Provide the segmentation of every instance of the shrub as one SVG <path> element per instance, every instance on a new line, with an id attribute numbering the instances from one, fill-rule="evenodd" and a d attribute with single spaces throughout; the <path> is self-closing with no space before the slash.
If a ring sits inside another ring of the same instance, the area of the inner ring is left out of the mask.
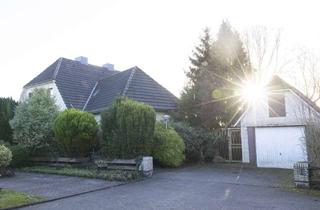
<path id="1" fill-rule="evenodd" d="M 134 158 L 140 155 L 150 155 L 152 150 L 152 146 L 155 121 L 155 112 L 152 107 L 129 99 L 124 97 L 120 97 L 115 101 L 111 107 L 103 112 L 101 116 L 101 124 L 103 132 L 103 138 L 106 142 L 106 152 L 109 157 L 114 158 Z"/>
<path id="2" fill-rule="evenodd" d="M 96 120 L 92 114 L 75 109 L 69 109 L 60 113 L 54 122 L 54 132 L 57 142 L 58 146 L 62 149 L 65 155 L 71 157 L 84 157 L 88 156 L 94 147 L 96 134 L 98 130 L 98 126 Z"/>
<path id="3" fill-rule="evenodd" d="M 11 167 L 16 168 L 24 166 L 28 165 L 27 164 L 27 163 L 30 153 L 29 149 L 26 146 L 22 145 L 18 145 L 20 144 L 16 145 L 10 146 L 10 149 L 12 153 L 12 160 L 10 164 Z"/>
<path id="4" fill-rule="evenodd" d="M 9 98 L 0 98 L 0 139 L 1 139 L 7 142 L 12 143 L 12 134 L 13 132 L 10 126 L 9 121 L 13 118 L 14 114 L 14 110 L 17 104 L 13 99 Z"/>
<path id="5" fill-rule="evenodd" d="M 171 167 L 177 167 L 181 165 L 185 159 L 184 150 L 185 152 L 185 146 L 183 140 L 177 133 L 174 129 L 170 127 L 166 129 L 165 126 L 159 123 L 156 123 L 155 129 L 153 155 L 156 160 L 160 162 L 161 165 Z"/>
<path id="6" fill-rule="evenodd" d="M 176 122 L 171 124 L 174 128 L 183 139 L 186 147 L 186 159 L 189 161 L 211 161 L 214 157 L 216 149 L 216 142 L 220 139 L 219 134 L 213 131 L 208 131 L 204 129 L 200 128 L 194 128 L 185 123 L 179 122 Z"/>
<path id="7" fill-rule="evenodd" d="M 49 147 L 53 139 L 53 135 L 52 128 L 53 122 L 56 117 L 58 113 L 58 107 L 56 106 L 54 98 L 51 97 L 49 91 L 45 89 L 34 89 L 32 96 L 25 101 L 21 103 L 16 107 L 15 114 L 14 118 L 10 122 L 11 126 L 14 130 L 13 135 L 15 140 L 19 143 L 26 146 L 32 150 L 37 150 L 45 147 Z"/>
<path id="8" fill-rule="evenodd" d="M 12 154 L 10 150 L 6 147 L 4 145 L 0 145 L 0 169 L 2 168 L 6 168 L 10 163 L 12 159 Z"/>

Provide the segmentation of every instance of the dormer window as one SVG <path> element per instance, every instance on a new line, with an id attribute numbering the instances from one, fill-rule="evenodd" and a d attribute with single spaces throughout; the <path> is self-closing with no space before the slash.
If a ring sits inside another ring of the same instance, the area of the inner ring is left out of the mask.
<path id="1" fill-rule="evenodd" d="M 285 95 L 282 93 L 275 93 L 277 94 L 273 94 L 269 95 L 268 99 L 269 117 L 285 117 L 286 115 L 285 99 Z"/>

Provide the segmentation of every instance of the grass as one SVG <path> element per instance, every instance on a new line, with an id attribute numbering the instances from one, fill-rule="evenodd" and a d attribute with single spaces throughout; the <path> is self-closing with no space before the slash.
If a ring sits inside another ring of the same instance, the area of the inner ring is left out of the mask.
<path id="1" fill-rule="evenodd" d="M 18 192 L 6 189 L 1 189 L 0 192 L 0 209 L 18 206 L 36 202 L 44 200 L 44 198 L 39 196 L 35 196 L 26 194 L 27 193 Z"/>
<path id="2" fill-rule="evenodd" d="M 128 181 L 136 179 L 139 177 L 139 173 L 136 171 L 113 170 L 99 170 L 92 168 L 79 168 L 68 166 L 61 167 L 39 166 L 34 166 L 30 167 L 26 167 L 19 169 L 20 171 L 27 172 L 43 173 L 70 176 L 84 177 L 89 178 L 93 178 L 102 179 L 110 181 Z"/>
<path id="3" fill-rule="evenodd" d="M 300 193 L 308 195 L 317 196 L 319 197 L 320 195 L 320 190 L 317 190 L 312 188 L 306 189 L 308 188 L 296 188 L 294 182 L 293 177 L 291 176 L 284 179 L 279 183 L 279 188 L 284 191 L 286 191 Z"/>

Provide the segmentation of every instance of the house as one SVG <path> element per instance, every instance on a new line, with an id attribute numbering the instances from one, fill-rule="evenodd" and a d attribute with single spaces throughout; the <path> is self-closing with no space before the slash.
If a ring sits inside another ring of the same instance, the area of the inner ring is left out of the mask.
<path id="1" fill-rule="evenodd" d="M 287 83 L 278 76 L 274 76 L 271 80 L 267 87 L 267 94 L 258 101 L 254 106 L 250 106 L 241 116 L 235 124 L 235 128 L 229 129 L 229 137 L 230 159 L 237 160 L 245 163 L 249 163 L 259 167 L 278 168 L 293 168 L 293 164 L 299 161 L 308 161 L 308 157 L 306 143 L 305 127 L 307 123 L 319 119 L 320 113 L 320 108 L 316 105 L 297 89 Z"/>
<path id="2" fill-rule="evenodd" d="M 152 106 L 157 111 L 157 119 L 161 118 L 166 113 L 177 109 L 177 98 L 138 67 L 133 67 L 124 71 L 118 71 L 114 70 L 114 66 L 110 64 L 106 64 L 102 66 L 89 65 L 87 57 L 79 57 L 74 60 L 64 58 L 60 58 L 53 63 L 37 76 L 25 85 L 21 94 L 20 101 L 24 100 L 32 95 L 32 91 L 36 88 L 44 88 L 50 90 L 51 95 L 55 97 L 56 102 L 60 109 L 74 108 L 93 113 L 98 121 L 100 118 L 100 114 L 104 109 L 112 104 L 116 97 L 121 96 L 126 96 L 132 99 Z"/>

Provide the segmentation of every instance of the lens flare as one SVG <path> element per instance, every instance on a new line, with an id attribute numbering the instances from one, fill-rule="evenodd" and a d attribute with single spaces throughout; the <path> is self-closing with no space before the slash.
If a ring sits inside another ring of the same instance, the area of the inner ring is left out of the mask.
<path id="1" fill-rule="evenodd" d="M 242 87 L 241 92 L 241 97 L 244 102 L 250 105 L 252 105 L 256 104 L 262 100 L 266 95 L 267 93 L 266 88 L 262 85 L 254 81 L 246 81 Z"/>

